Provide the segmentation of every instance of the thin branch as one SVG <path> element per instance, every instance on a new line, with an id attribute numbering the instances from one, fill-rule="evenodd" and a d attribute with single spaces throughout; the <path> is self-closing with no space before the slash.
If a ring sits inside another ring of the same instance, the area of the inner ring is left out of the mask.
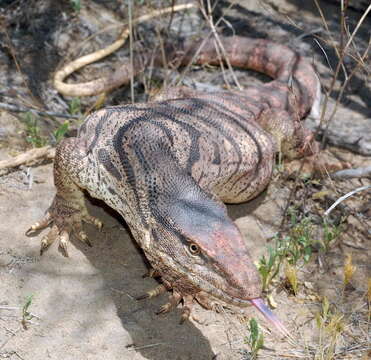
<path id="1" fill-rule="evenodd" d="M 79 119 L 79 117 L 75 115 L 66 114 L 47 111 L 40 111 L 33 108 L 25 107 L 20 106 L 15 104 L 1 103 L 0 104 L 0 109 L 2 109 L 11 112 L 15 112 L 19 113 L 26 112 L 36 113 L 37 115 L 44 116 L 49 116 L 62 118 L 71 119 Z"/>
<path id="2" fill-rule="evenodd" d="M 329 208 L 328 208 L 324 214 L 326 216 L 328 216 L 330 213 L 337 205 L 351 196 L 357 193 L 368 189 L 371 188 L 371 185 L 365 185 L 367 186 L 360 187 L 348 193 L 341 197 Z"/>
<path id="3" fill-rule="evenodd" d="M 132 10 L 132 4 L 133 6 L 132 0 L 128 0 L 128 14 L 129 22 L 128 20 L 129 28 L 129 38 L 130 58 L 130 65 L 132 69 L 134 67 L 133 56 L 133 31 Z M 134 105 L 135 102 L 134 87 L 134 73 L 132 70 L 130 73 L 130 85 L 131 101 Z"/>
<path id="4" fill-rule="evenodd" d="M 44 147 L 31 149 L 21 154 L 10 159 L 0 161 L 0 171 L 16 167 L 27 164 L 36 160 L 45 159 L 53 159 L 55 155 L 55 149 L 50 146 L 46 146 Z"/>
<path id="5" fill-rule="evenodd" d="M 351 169 L 347 169 L 338 171 L 331 174 L 331 178 L 336 179 L 341 179 L 362 178 L 371 178 L 371 166 L 366 166 L 368 167 L 362 167 Z"/>

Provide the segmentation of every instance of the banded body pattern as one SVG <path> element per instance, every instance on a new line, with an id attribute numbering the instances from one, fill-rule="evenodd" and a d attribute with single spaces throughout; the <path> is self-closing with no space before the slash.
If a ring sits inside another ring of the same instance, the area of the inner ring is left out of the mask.
<path id="1" fill-rule="evenodd" d="M 235 112 L 230 110 L 228 104 L 199 98 L 169 100 L 154 103 L 107 108 L 96 113 L 87 119 L 80 131 L 78 138 L 90 139 L 86 144 L 88 150 L 87 157 L 88 166 L 85 172 L 95 174 L 99 168 L 99 175 L 81 179 L 81 183 L 87 182 L 86 187 L 94 190 L 96 196 L 96 188 L 103 192 L 98 196 L 108 203 L 119 212 L 123 210 L 122 201 L 126 201 L 136 208 L 134 212 L 140 215 L 143 225 L 146 225 L 147 212 L 152 210 L 149 201 L 158 201 L 158 196 L 168 196 L 179 189 L 168 187 L 172 178 L 175 183 L 178 175 L 189 176 L 206 192 L 212 194 L 224 202 L 237 203 L 245 201 L 259 193 L 268 183 L 261 179 L 269 179 L 275 151 L 272 137 L 253 121 L 255 117 L 248 108 Z M 112 200 L 112 193 L 123 195 L 124 200 Z M 101 186 L 108 178 L 112 183 Z M 106 149 L 115 149 L 108 153 Z"/>

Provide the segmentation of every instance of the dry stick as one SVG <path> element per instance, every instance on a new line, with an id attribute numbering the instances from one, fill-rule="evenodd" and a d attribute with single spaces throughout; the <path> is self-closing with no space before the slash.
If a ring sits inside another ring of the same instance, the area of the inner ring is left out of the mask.
<path id="1" fill-rule="evenodd" d="M 179 86 L 195 60 L 201 51 L 205 44 L 213 33 L 211 30 L 204 38 L 198 49 L 196 51 L 192 58 L 186 66 L 184 70 L 183 70 L 175 84 L 175 86 Z M 223 17 L 222 17 L 216 22 L 215 27 L 217 27 L 221 21 L 224 21 Z M 233 2 L 228 6 L 227 10 L 228 10 L 234 6 Z"/>
<path id="2" fill-rule="evenodd" d="M 348 169 L 337 171 L 331 174 L 332 179 L 347 179 L 360 178 L 367 177 L 371 178 L 371 166 L 367 166 L 365 167 L 361 167 L 353 169 Z"/>
<path id="3" fill-rule="evenodd" d="M 352 70 L 351 76 L 347 76 L 342 86 L 336 101 L 335 107 L 333 111 L 328 119 L 326 123 L 326 127 L 323 135 L 322 142 L 322 146 L 325 143 L 329 127 L 332 121 L 337 110 L 338 105 L 340 101 L 344 91 L 349 82 L 350 78 L 354 75 L 355 71 L 360 63 L 365 61 L 364 60 L 368 55 L 368 50 L 370 46 L 370 39 L 368 46 L 360 60 L 359 58 L 356 67 Z M 371 4 L 361 18 L 358 23 L 350 38 L 343 49 L 341 47 L 341 56 L 338 63 L 333 80 L 331 84 L 330 90 L 328 93 L 328 97 L 324 100 L 327 101 L 330 95 L 333 90 L 338 74 L 340 68 L 339 66 L 343 64 L 344 57 L 349 46 L 353 40 L 354 37 L 360 26 L 371 9 Z M 319 126 L 321 126 L 325 114 L 326 113 L 322 112 Z M 341 30 L 341 34 L 343 34 L 343 27 Z"/>
<path id="4" fill-rule="evenodd" d="M 367 186 L 360 187 L 348 193 L 341 197 L 323 214 L 326 216 L 328 216 L 333 209 L 340 203 L 356 193 L 366 190 L 370 188 L 371 188 L 371 185 L 365 185 Z"/>
<path id="5" fill-rule="evenodd" d="M 230 71 L 234 81 L 239 90 L 243 89 L 238 80 L 234 72 L 230 62 L 228 56 L 217 32 L 213 20 L 211 13 L 211 9 L 210 0 L 207 1 L 208 9 L 208 10 L 210 14 L 208 17 L 203 6 L 199 7 L 203 15 L 207 21 L 208 22 L 213 34 L 218 45 L 218 47 L 216 47 L 217 51 L 217 52 L 221 51 L 223 55 L 224 59 L 227 64 L 228 68 Z"/>
<path id="6" fill-rule="evenodd" d="M 341 170 L 334 173 L 330 174 L 331 178 L 336 179 L 346 179 L 357 178 L 370 177 L 371 179 L 371 166 L 367 166 L 369 167 L 360 167 L 358 168 Z"/>
<path id="7" fill-rule="evenodd" d="M 133 34 L 132 13 L 132 0 L 128 0 L 128 4 L 129 30 L 129 35 L 130 59 L 130 65 L 132 69 L 134 65 L 133 60 Z M 134 92 L 134 73 L 132 70 L 130 73 L 130 83 L 131 101 L 133 105 L 135 103 Z"/>
<path id="8" fill-rule="evenodd" d="M 340 69 L 340 66 L 342 63 L 345 52 L 343 50 L 333 77 L 329 92 L 326 93 L 325 101 L 322 108 L 321 117 L 320 123 L 316 131 L 314 137 L 319 131 L 322 123 L 326 112 L 327 104 L 330 95 L 332 91 Z M 334 111 L 333 111 L 329 120 L 333 118 L 336 112 L 338 104 L 340 100 L 344 90 L 349 81 L 354 74 L 360 62 L 358 62 L 355 68 L 346 80 L 343 85 L 340 93 L 337 100 Z M 285 223 L 285 215 L 288 209 L 291 200 L 293 195 L 294 187 L 290 193 L 288 201 L 284 210 L 284 214 L 283 219 L 281 223 L 281 228 Z M 325 169 L 326 173 L 331 182 L 332 187 L 335 188 L 330 176 L 326 168 Z M 300 173 L 303 167 L 305 161 L 302 161 L 300 166 L 299 173 Z M 327 28 L 328 29 L 326 21 L 322 14 L 321 9 L 319 9 Z M 329 123 L 328 121 L 326 130 L 328 129 Z M 297 183 L 297 178 L 296 180 L 295 187 Z M 367 54 L 367 47 L 365 54 Z M 325 140 L 325 133 L 323 138 Z M 349 45 L 349 41 L 346 46 Z M 360 22 L 363 21 L 361 18 Z M 360 60 L 363 61 L 363 59 Z"/>
<path id="9" fill-rule="evenodd" d="M 81 96 L 87 96 L 92 95 L 92 88 L 97 86 L 101 82 L 102 78 L 83 83 L 71 84 L 64 83 L 64 79 L 71 74 L 84 66 L 97 61 L 109 55 L 121 47 L 125 42 L 130 33 L 130 28 L 126 26 L 115 42 L 105 48 L 83 56 L 69 63 L 56 72 L 54 76 L 54 85 L 57 90 L 64 95 Z M 169 7 L 164 9 L 156 10 L 148 14 L 139 17 L 132 20 L 132 26 L 158 16 L 167 14 L 168 13 L 187 9 L 194 8 L 195 4 L 181 4 L 174 7 Z M 102 92 L 105 92 L 104 88 Z"/>
<path id="10" fill-rule="evenodd" d="M 6 110 L 10 112 L 21 112 L 19 113 L 26 112 L 32 112 L 42 116 L 48 116 L 64 118 L 69 119 L 77 119 L 80 117 L 73 115 L 65 114 L 46 111 L 40 111 L 33 108 L 22 107 L 14 104 L 0 103 L 0 109 Z"/>
<path id="11" fill-rule="evenodd" d="M 359 58 L 357 63 L 347 78 L 344 82 L 338 94 L 334 108 L 331 114 L 328 119 L 325 130 L 324 134 L 324 138 L 325 137 L 329 127 L 330 122 L 331 122 L 335 115 L 346 87 L 351 79 L 354 75 L 358 69 L 360 65 L 363 65 L 365 60 L 367 59 L 369 51 L 371 44 L 371 39 L 370 39 L 367 47 L 363 55 Z"/>
<path id="12" fill-rule="evenodd" d="M 12 168 L 29 163 L 33 161 L 46 158 L 53 159 L 55 155 L 55 149 L 50 146 L 44 146 L 46 147 L 36 148 L 32 149 L 10 159 L 0 161 L 0 171 L 4 169 Z"/>
<path id="13" fill-rule="evenodd" d="M 336 42 L 333 36 L 332 35 L 327 23 L 326 19 L 320 6 L 318 2 L 318 0 L 314 0 L 316 6 L 321 18 L 323 24 L 329 36 L 336 54 L 340 61 L 341 54 L 336 44 Z M 341 66 L 344 72 L 344 73 L 346 77 L 346 71 L 344 65 L 342 64 Z M 343 14 L 344 13 L 341 13 L 341 17 Z M 341 21 L 342 23 L 342 18 Z M 342 32 L 342 27 L 341 30 Z"/>
<path id="14" fill-rule="evenodd" d="M 345 54 L 355 35 L 358 31 L 361 25 L 366 17 L 368 13 L 371 9 L 371 4 L 361 18 L 358 23 L 350 38 L 344 47 L 340 49 L 340 53 L 339 55 L 335 44 L 334 47 L 339 57 L 338 63 L 330 85 L 329 91 L 326 92 L 326 95 L 322 109 L 318 131 L 324 121 L 325 116 L 328 103 L 330 96 L 333 90 L 341 67 L 342 67 Z M 331 34 L 329 31 L 326 20 L 323 15 L 322 11 L 319 6 L 318 0 L 314 0 L 319 11 L 321 15 L 321 17 L 331 38 Z M 327 122 L 324 134 L 322 140 L 322 147 L 325 142 L 328 129 L 332 118 L 327 121 Z M 343 84 L 348 84 L 349 77 L 348 76 Z M 341 35 L 343 35 L 343 27 L 341 27 Z M 342 11 L 342 17 L 345 15 Z"/>

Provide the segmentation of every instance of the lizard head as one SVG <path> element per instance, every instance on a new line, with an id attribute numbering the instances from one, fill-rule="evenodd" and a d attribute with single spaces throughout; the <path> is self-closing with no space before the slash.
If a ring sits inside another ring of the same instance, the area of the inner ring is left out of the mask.
<path id="1" fill-rule="evenodd" d="M 276 327 L 285 335 L 289 334 L 276 316 L 270 311 L 261 299 L 261 284 L 258 272 L 252 261 L 244 239 L 236 225 L 229 217 L 224 204 L 214 199 L 200 188 L 193 180 L 188 179 L 178 183 L 176 187 L 170 186 L 166 189 L 177 188 L 171 193 L 163 193 L 161 198 L 157 198 L 156 207 L 152 208 L 154 217 L 153 222 L 151 246 L 155 248 L 147 254 L 152 264 L 157 265 L 164 280 L 168 281 L 179 293 L 192 294 L 203 291 L 227 303 L 241 307 L 253 305 Z"/>
<path id="2" fill-rule="evenodd" d="M 165 264 L 178 275 L 172 278 L 182 278 L 182 281 L 191 283 L 194 287 L 204 291 L 228 303 L 240 306 L 246 306 L 249 300 L 260 297 L 261 293 L 260 277 L 252 261 L 245 242 L 238 228 L 229 217 L 224 204 L 212 198 L 195 184 L 188 186 L 183 183 L 183 187 L 179 188 L 175 195 L 170 197 L 165 201 L 158 199 L 154 222 L 156 227 L 152 232 L 157 240 L 152 241 L 157 250 L 151 253 L 157 253 L 162 258 L 157 260 Z"/>

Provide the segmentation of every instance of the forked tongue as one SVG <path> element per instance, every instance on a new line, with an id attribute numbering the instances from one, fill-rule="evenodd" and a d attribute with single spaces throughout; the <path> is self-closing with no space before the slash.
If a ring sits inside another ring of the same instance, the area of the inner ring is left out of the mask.
<path id="1" fill-rule="evenodd" d="M 282 334 L 287 337 L 291 338 L 291 336 L 289 332 L 276 315 L 266 306 L 261 298 L 257 298 L 249 300 L 264 316 L 270 323 L 274 325 L 277 330 Z"/>

